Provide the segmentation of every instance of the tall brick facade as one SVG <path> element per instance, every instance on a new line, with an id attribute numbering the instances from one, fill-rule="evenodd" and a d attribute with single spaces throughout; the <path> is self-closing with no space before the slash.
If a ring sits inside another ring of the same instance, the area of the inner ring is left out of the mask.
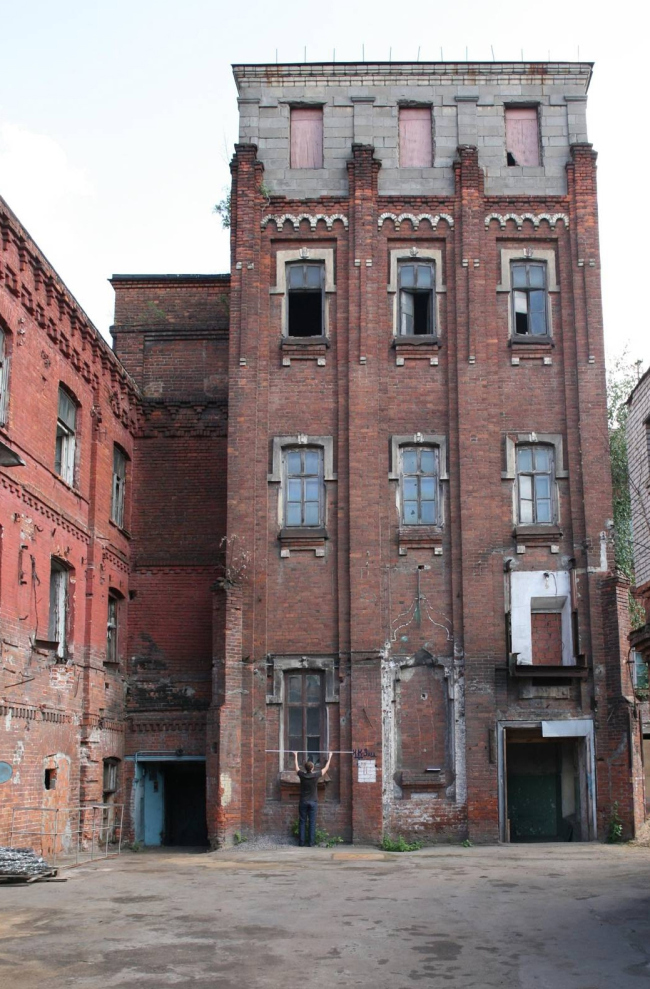
<path id="1" fill-rule="evenodd" d="M 613 574 L 594 153 L 587 141 L 584 103 L 592 67 L 584 64 L 406 64 L 235 66 L 242 125 L 232 164 L 231 273 L 223 276 L 116 276 L 115 348 L 136 407 L 130 436 L 129 609 L 121 782 L 133 835 L 149 844 L 206 840 L 224 846 L 240 835 L 287 834 L 297 815 L 298 786 L 289 749 L 336 752 L 321 792 L 320 821 L 327 830 L 355 841 L 377 841 L 383 832 L 435 840 L 586 840 L 604 836 L 616 801 L 629 835 L 639 821 L 643 785 L 621 664 L 627 590 Z M 508 113 L 534 107 L 533 127 L 514 154 L 506 143 Z M 432 133 L 414 135 L 407 168 L 400 165 L 412 108 Z M 3 574 L 16 573 L 3 547 Z"/>

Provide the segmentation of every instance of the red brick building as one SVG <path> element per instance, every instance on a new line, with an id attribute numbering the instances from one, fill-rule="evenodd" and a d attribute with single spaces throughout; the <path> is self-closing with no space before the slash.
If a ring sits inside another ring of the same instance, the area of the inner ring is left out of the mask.
<path id="1" fill-rule="evenodd" d="M 241 134 L 232 163 L 231 273 L 223 276 L 116 276 L 115 359 L 106 359 L 134 411 L 129 441 L 108 431 L 93 474 L 97 491 L 109 483 L 111 442 L 126 455 L 126 520 L 112 535 L 109 500 L 92 523 L 117 541 L 129 565 L 124 757 L 118 773 L 133 835 L 147 843 L 227 843 L 239 835 L 286 834 L 297 815 L 297 782 L 288 752 L 337 753 L 322 787 L 320 821 L 328 831 L 356 841 L 376 841 L 384 832 L 435 840 L 587 840 L 605 835 L 615 802 L 629 834 L 643 817 L 640 749 L 625 689 L 627 590 L 613 573 L 594 155 L 584 119 L 590 64 L 356 64 L 236 66 Z M 99 599 L 84 628 L 106 637 Z M 3 543 L 3 586 L 16 569 Z M 17 324 L 5 315 L 10 347 Z"/>

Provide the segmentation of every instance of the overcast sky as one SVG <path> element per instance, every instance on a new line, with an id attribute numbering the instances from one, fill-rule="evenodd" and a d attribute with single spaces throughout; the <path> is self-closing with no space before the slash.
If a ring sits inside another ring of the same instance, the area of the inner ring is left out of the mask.
<path id="1" fill-rule="evenodd" d="M 229 183 L 228 163 L 237 132 L 236 92 L 229 65 L 236 62 L 275 62 L 303 61 L 332 60 L 361 60 L 388 60 L 417 60 L 440 60 L 474 60 L 507 59 L 555 60 L 590 60 L 596 63 L 588 104 L 589 136 L 599 154 L 599 197 L 606 340 L 610 356 L 628 346 L 630 357 L 650 365 L 650 337 L 647 314 L 636 309 L 638 287 L 647 277 L 642 229 L 648 168 L 647 39 L 638 19 L 639 4 L 624 0 L 614 6 L 553 0 L 540 4 L 503 0 L 498 5 L 479 0 L 395 4 L 380 0 L 329 0 L 322 5 L 286 0 L 282 4 L 250 0 L 243 4 L 198 0 L 34 0 L 21 4 L 0 0 L 0 191 L 101 332 L 107 335 L 112 320 L 113 294 L 106 280 L 113 273 L 219 272 L 229 270 L 228 239 L 212 209 Z"/>

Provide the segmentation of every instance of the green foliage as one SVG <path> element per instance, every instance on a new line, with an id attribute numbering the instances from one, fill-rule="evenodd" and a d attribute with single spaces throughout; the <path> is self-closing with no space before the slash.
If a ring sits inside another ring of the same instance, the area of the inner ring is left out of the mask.
<path id="1" fill-rule="evenodd" d="M 401 836 L 393 838 L 389 835 L 383 834 L 380 844 L 380 848 L 385 851 L 398 852 L 407 852 L 416 851 L 422 848 L 422 842 L 418 841 L 408 842 Z"/>
<path id="2" fill-rule="evenodd" d="M 639 366 L 632 362 L 626 349 L 609 364 L 607 379 L 607 410 L 613 496 L 615 563 L 630 580 L 634 578 L 631 514 L 626 433 L 626 425 L 628 414 L 627 400 L 638 379 Z"/>
<path id="3" fill-rule="evenodd" d="M 247 838 L 238 831 L 233 834 L 234 843 L 236 846 L 246 842 Z"/>
<path id="4" fill-rule="evenodd" d="M 468 848 L 473 847 L 473 842 L 468 838 L 461 842 L 462 847 Z"/>
<path id="5" fill-rule="evenodd" d="M 619 806 L 617 801 L 612 805 L 612 811 L 608 826 L 607 837 L 607 843 L 620 843 L 623 839 L 623 823 L 619 815 L 618 810 Z"/>
<path id="6" fill-rule="evenodd" d="M 317 826 L 315 833 L 315 842 L 317 846 L 323 846 L 327 848 L 330 848 L 342 843 L 344 839 L 340 836 L 332 836 L 325 830 Z M 299 820 L 294 820 L 291 826 L 291 831 L 294 837 L 299 837 Z"/>
<path id="7" fill-rule="evenodd" d="M 131 843 L 125 843 L 122 847 L 127 849 L 133 852 L 133 853 L 137 853 L 141 851 L 143 847 L 143 841 L 136 840 Z"/>
<path id="8" fill-rule="evenodd" d="M 230 229 L 231 225 L 232 211 L 232 206 L 231 193 L 227 192 L 223 199 L 215 204 L 213 208 L 213 213 L 216 213 L 220 218 L 223 229 Z"/>

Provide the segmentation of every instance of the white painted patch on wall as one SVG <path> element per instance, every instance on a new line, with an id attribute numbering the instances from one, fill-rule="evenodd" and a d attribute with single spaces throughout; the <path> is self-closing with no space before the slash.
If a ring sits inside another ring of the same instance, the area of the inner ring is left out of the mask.
<path id="1" fill-rule="evenodd" d="M 546 601 L 549 611 L 556 611 L 562 615 L 562 665 L 575 665 L 575 658 L 573 653 L 571 613 L 571 588 L 569 571 L 515 571 L 510 574 L 511 612 L 511 632 L 512 652 L 518 654 L 518 664 L 532 665 L 532 610 L 544 611 Z"/>
<path id="2" fill-rule="evenodd" d="M 224 807 L 229 805 L 232 799 L 232 783 L 230 775 L 223 772 L 220 776 L 221 804 Z"/>

